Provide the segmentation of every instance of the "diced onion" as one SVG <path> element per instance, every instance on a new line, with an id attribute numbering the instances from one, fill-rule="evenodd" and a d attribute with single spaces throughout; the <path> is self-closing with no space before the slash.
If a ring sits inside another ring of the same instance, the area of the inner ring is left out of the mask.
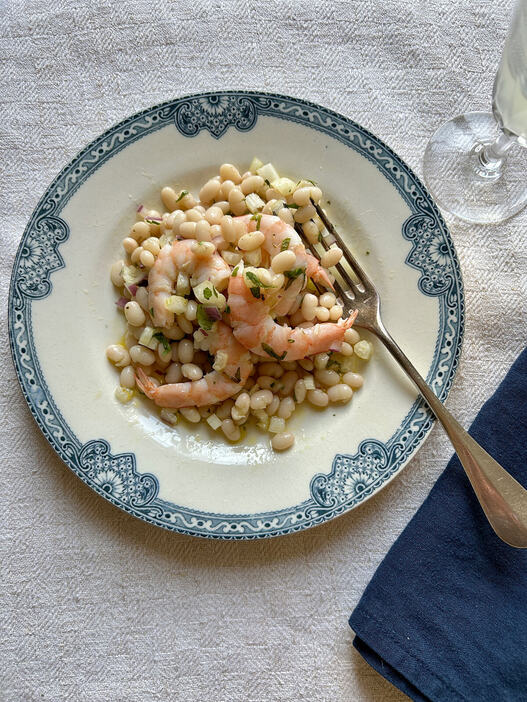
<path id="1" fill-rule="evenodd" d="M 255 213 L 265 205 L 264 201 L 260 198 L 258 194 L 255 193 L 251 193 L 246 196 L 245 201 L 247 207 L 250 212 Z"/>
<path id="2" fill-rule="evenodd" d="M 219 429 L 222 425 L 222 421 L 218 418 L 216 414 L 211 414 L 206 420 L 207 423 L 215 430 Z"/>
<path id="3" fill-rule="evenodd" d="M 266 163 L 268 164 L 262 165 L 257 169 L 256 173 L 265 180 L 267 180 L 269 183 L 273 183 L 279 180 L 280 178 L 279 174 L 271 163 Z"/>
<path id="4" fill-rule="evenodd" d="M 272 187 L 285 197 L 289 196 L 295 189 L 295 183 L 291 179 L 283 177 L 271 182 Z"/>
<path id="5" fill-rule="evenodd" d="M 271 433 L 280 433 L 285 431 L 285 420 L 282 418 L 276 416 L 272 416 L 270 420 L 268 431 Z"/>
<path id="6" fill-rule="evenodd" d="M 117 307 L 123 309 L 125 306 L 129 301 L 128 299 L 124 297 L 120 297 L 115 303 Z"/>
<path id="7" fill-rule="evenodd" d="M 255 156 L 252 160 L 251 164 L 249 168 L 249 171 L 253 173 L 257 173 L 260 175 L 257 170 L 259 169 L 263 166 L 263 162 Z"/>
<path id="8" fill-rule="evenodd" d="M 139 344 L 153 350 L 157 348 L 158 340 L 154 338 L 154 334 L 158 333 L 159 330 L 155 328 L 149 326 L 145 326 L 138 341 Z"/>
<path id="9" fill-rule="evenodd" d="M 176 314 L 177 315 L 184 314 L 187 308 L 188 304 L 188 300 L 184 297 L 177 295 L 170 295 L 165 301 L 165 306 L 167 310 Z"/>

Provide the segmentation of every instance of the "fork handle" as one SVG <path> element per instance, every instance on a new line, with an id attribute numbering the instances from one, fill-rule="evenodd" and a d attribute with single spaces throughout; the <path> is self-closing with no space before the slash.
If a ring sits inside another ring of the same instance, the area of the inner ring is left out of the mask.
<path id="1" fill-rule="evenodd" d="M 427 403 L 445 429 L 474 490 L 484 512 L 497 535 L 510 545 L 519 548 L 527 548 L 527 502 L 525 489 L 470 436 L 444 406 L 382 324 L 381 322 L 377 327 L 369 329 L 376 334 L 416 385 Z"/>

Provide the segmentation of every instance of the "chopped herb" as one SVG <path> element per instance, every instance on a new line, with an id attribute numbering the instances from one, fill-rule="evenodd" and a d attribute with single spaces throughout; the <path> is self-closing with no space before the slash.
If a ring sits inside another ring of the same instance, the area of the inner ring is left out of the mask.
<path id="1" fill-rule="evenodd" d="M 282 243 L 281 247 L 281 251 L 284 251 L 288 249 L 289 248 L 290 240 L 292 239 L 288 238 L 285 238 Z"/>
<path id="2" fill-rule="evenodd" d="M 318 237 L 318 242 L 321 243 L 323 239 L 322 234 L 323 233 L 319 232 Z"/>
<path id="3" fill-rule="evenodd" d="M 332 369 L 332 368 L 338 371 L 339 373 L 341 370 L 341 365 L 337 360 L 333 359 L 332 360 L 331 356 L 326 365 L 327 370 L 328 369 Z"/>
<path id="4" fill-rule="evenodd" d="M 260 292 L 260 288 L 258 287 L 251 287 L 250 290 L 254 298 L 258 299 L 261 297 Z"/>
<path id="5" fill-rule="evenodd" d="M 264 179 L 264 183 L 269 187 L 271 186 L 271 184 L 269 180 L 268 179 Z"/>
<path id="6" fill-rule="evenodd" d="M 169 342 L 162 332 L 158 332 L 154 334 L 153 333 L 153 337 L 162 343 L 164 351 L 168 353 L 171 349 L 170 343 Z"/>
<path id="7" fill-rule="evenodd" d="M 210 288 L 204 288 L 203 291 L 204 298 L 208 300 L 209 299 L 212 297 L 212 292 Z"/>
<path id="8" fill-rule="evenodd" d="M 234 268 L 232 273 L 231 276 L 232 277 L 236 277 L 238 272 L 238 266 Z"/>
<path id="9" fill-rule="evenodd" d="M 239 383 L 241 380 L 241 372 L 240 367 L 238 367 L 233 378 L 234 382 Z"/>
<path id="10" fill-rule="evenodd" d="M 266 353 L 273 358 L 277 360 L 283 360 L 286 356 L 288 351 L 284 351 L 281 355 L 279 355 L 274 351 L 272 347 L 267 344 L 263 342 L 262 342 L 261 346 L 263 350 Z"/>
<path id="11" fill-rule="evenodd" d="M 291 209 L 298 209 L 300 206 L 296 204 L 292 203 L 293 204 L 284 204 L 285 207 Z"/>
<path id="12" fill-rule="evenodd" d="M 284 275 L 288 278 L 292 280 L 296 279 L 296 278 L 305 273 L 305 269 L 300 267 L 298 268 L 287 271 L 284 271 Z"/>
<path id="13" fill-rule="evenodd" d="M 368 255 L 370 255 L 370 251 L 368 250 L 366 250 L 365 254 Z"/>
<path id="14" fill-rule="evenodd" d="M 150 314 L 153 319 L 154 316 L 154 310 L 152 306 L 149 310 Z"/>
<path id="15" fill-rule="evenodd" d="M 156 225 L 160 225 L 161 223 L 160 221 L 156 219 L 146 218 L 144 220 L 146 223 Z"/>
<path id="16" fill-rule="evenodd" d="M 328 205 L 331 205 L 331 201 L 329 200 L 326 201 Z"/>
<path id="17" fill-rule="evenodd" d="M 231 310 L 230 311 L 230 307 L 228 304 L 225 308 L 225 313 L 228 314 L 229 314 Z"/>
<path id="18" fill-rule="evenodd" d="M 257 286 L 263 288 L 272 288 L 272 286 L 262 283 L 256 274 L 250 271 L 246 271 L 245 274 L 248 279 Z"/>
<path id="19" fill-rule="evenodd" d="M 314 181 L 309 179 L 304 179 L 306 180 L 314 186 L 315 186 L 318 184 Z"/>
<path id="20" fill-rule="evenodd" d="M 202 304 L 198 304 L 197 309 L 197 313 L 196 318 L 200 327 L 207 331 L 211 331 L 214 321 L 208 315 L 205 309 Z"/>
<path id="21" fill-rule="evenodd" d="M 178 202 L 184 198 L 185 196 L 189 194 L 189 191 L 185 190 L 182 190 L 176 201 L 177 202 Z"/>
<path id="22" fill-rule="evenodd" d="M 261 213 L 255 213 L 251 218 L 251 220 L 255 220 L 256 222 L 256 230 L 260 230 L 262 215 Z"/>
<path id="23" fill-rule="evenodd" d="M 293 339 L 288 339 L 288 343 L 295 343 L 295 340 Z"/>

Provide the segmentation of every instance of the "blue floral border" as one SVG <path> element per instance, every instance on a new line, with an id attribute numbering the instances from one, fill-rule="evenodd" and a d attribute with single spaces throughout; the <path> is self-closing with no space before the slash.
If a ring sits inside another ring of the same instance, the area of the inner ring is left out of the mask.
<path id="1" fill-rule="evenodd" d="M 26 228 L 15 259 L 9 297 L 10 345 L 20 384 L 34 418 L 55 451 L 84 482 L 115 505 L 141 519 L 174 531 L 211 538 L 252 539 L 296 532 L 328 520 L 356 506 L 389 480 L 412 456 L 431 427 L 433 419 L 422 400 L 416 401 L 396 433 L 384 444 L 372 438 L 362 442 L 356 455 L 335 455 L 330 472 L 312 477 L 310 499 L 297 507 L 257 515 L 233 515 L 200 513 L 163 501 L 158 497 L 159 485 L 156 476 L 138 473 L 134 453 L 113 456 L 108 442 L 101 438 L 82 445 L 64 420 L 46 384 L 33 340 L 31 314 L 33 302 L 52 293 L 51 274 L 64 266 L 59 247 L 69 236 L 69 227 L 59 215 L 71 196 L 96 169 L 126 146 L 149 133 L 171 124 L 189 138 L 206 129 L 218 140 L 230 126 L 240 131 L 251 131 L 260 116 L 289 120 L 322 132 L 360 153 L 378 168 L 404 198 L 412 213 L 402 227 L 402 236 L 413 244 L 405 262 L 422 273 L 418 284 L 422 294 L 438 298 L 440 325 L 433 361 L 427 379 L 440 399 L 445 399 L 453 381 L 460 354 L 464 325 L 464 299 L 460 267 L 452 241 L 441 215 L 418 178 L 387 145 L 352 120 L 313 103 L 276 94 L 236 91 L 226 91 L 187 96 L 147 109 L 112 127 L 89 145 L 59 173 L 38 204 Z"/>

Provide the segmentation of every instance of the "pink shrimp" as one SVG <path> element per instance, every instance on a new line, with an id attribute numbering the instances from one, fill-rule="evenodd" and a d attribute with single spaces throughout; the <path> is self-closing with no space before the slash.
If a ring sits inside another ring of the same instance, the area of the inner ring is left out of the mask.
<path id="1" fill-rule="evenodd" d="M 301 238 L 295 229 L 276 216 L 263 214 L 259 222 L 250 215 L 245 215 L 235 218 L 246 223 L 247 231 L 253 231 L 258 227 L 265 237 L 262 247 L 269 255 L 270 259 L 282 251 L 288 249 L 293 251 L 296 256 L 296 262 L 292 268 L 305 270 L 307 276 L 326 287 L 334 289 L 327 272 L 320 264 L 316 257 L 307 252 Z M 305 283 L 305 276 L 298 276 L 286 290 L 282 292 L 278 301 L 273 308 L 273 315 L 278 316 L 287 315 L 297 296 L 301 291 Z"/>
<path id="2" fill-rule="evenodd" d="M 228 302 L 230 309 L 230 319 L 236 339 L 246 348 L 255 354 L 287 361 L 296 360 L 329 350 L 332 346 L 343 340 L 345 331 L 351 327 L 357 315 L 357 311 L 350 314 L 348 318 L 337 322 L 316 324 L 310 328 L 281 326 L 270 316 L 268 304 L 265 300 L 255 299 L 245 283 L 242 274 L 230 278 Z"/>
<path id="3" fill-rule="evenodd" d="M 207 334 L 205 347 L 216 359 L 215 366 L 223 369 L 212 371 L 199 380 L 156 386 L 140 367 L 136 369 L 136 381 L 138 386 L 146 396 L 153 400 L 157 406 L 170 408 L 197 407 L 219 403 L 236 394 L 245 383 L 253 368 L 249 353 L 234 337 L 231 328 L 222 322 L 217 322 L 215 329 Z"/>
<path id="4" fill-rule="evenodd" d="M 162 248 L 149 274 L 149 307 L 154 311 L 154 321 L 157 326 L 168 327 L 172 325 L 175 317 L 165 306 L 165 301 L 172 293 L 179 272 L 183 272 L 192 277 L 192 284 L 196 285 L 206 280 L 210 280 L 216 288 L 220 290 L 224 288 L 230 275 L 230 267 L 216 251 L 210 255 L 203 256 L 199 250 L 199 242 L 190 239 L 177 241 Z"/>

